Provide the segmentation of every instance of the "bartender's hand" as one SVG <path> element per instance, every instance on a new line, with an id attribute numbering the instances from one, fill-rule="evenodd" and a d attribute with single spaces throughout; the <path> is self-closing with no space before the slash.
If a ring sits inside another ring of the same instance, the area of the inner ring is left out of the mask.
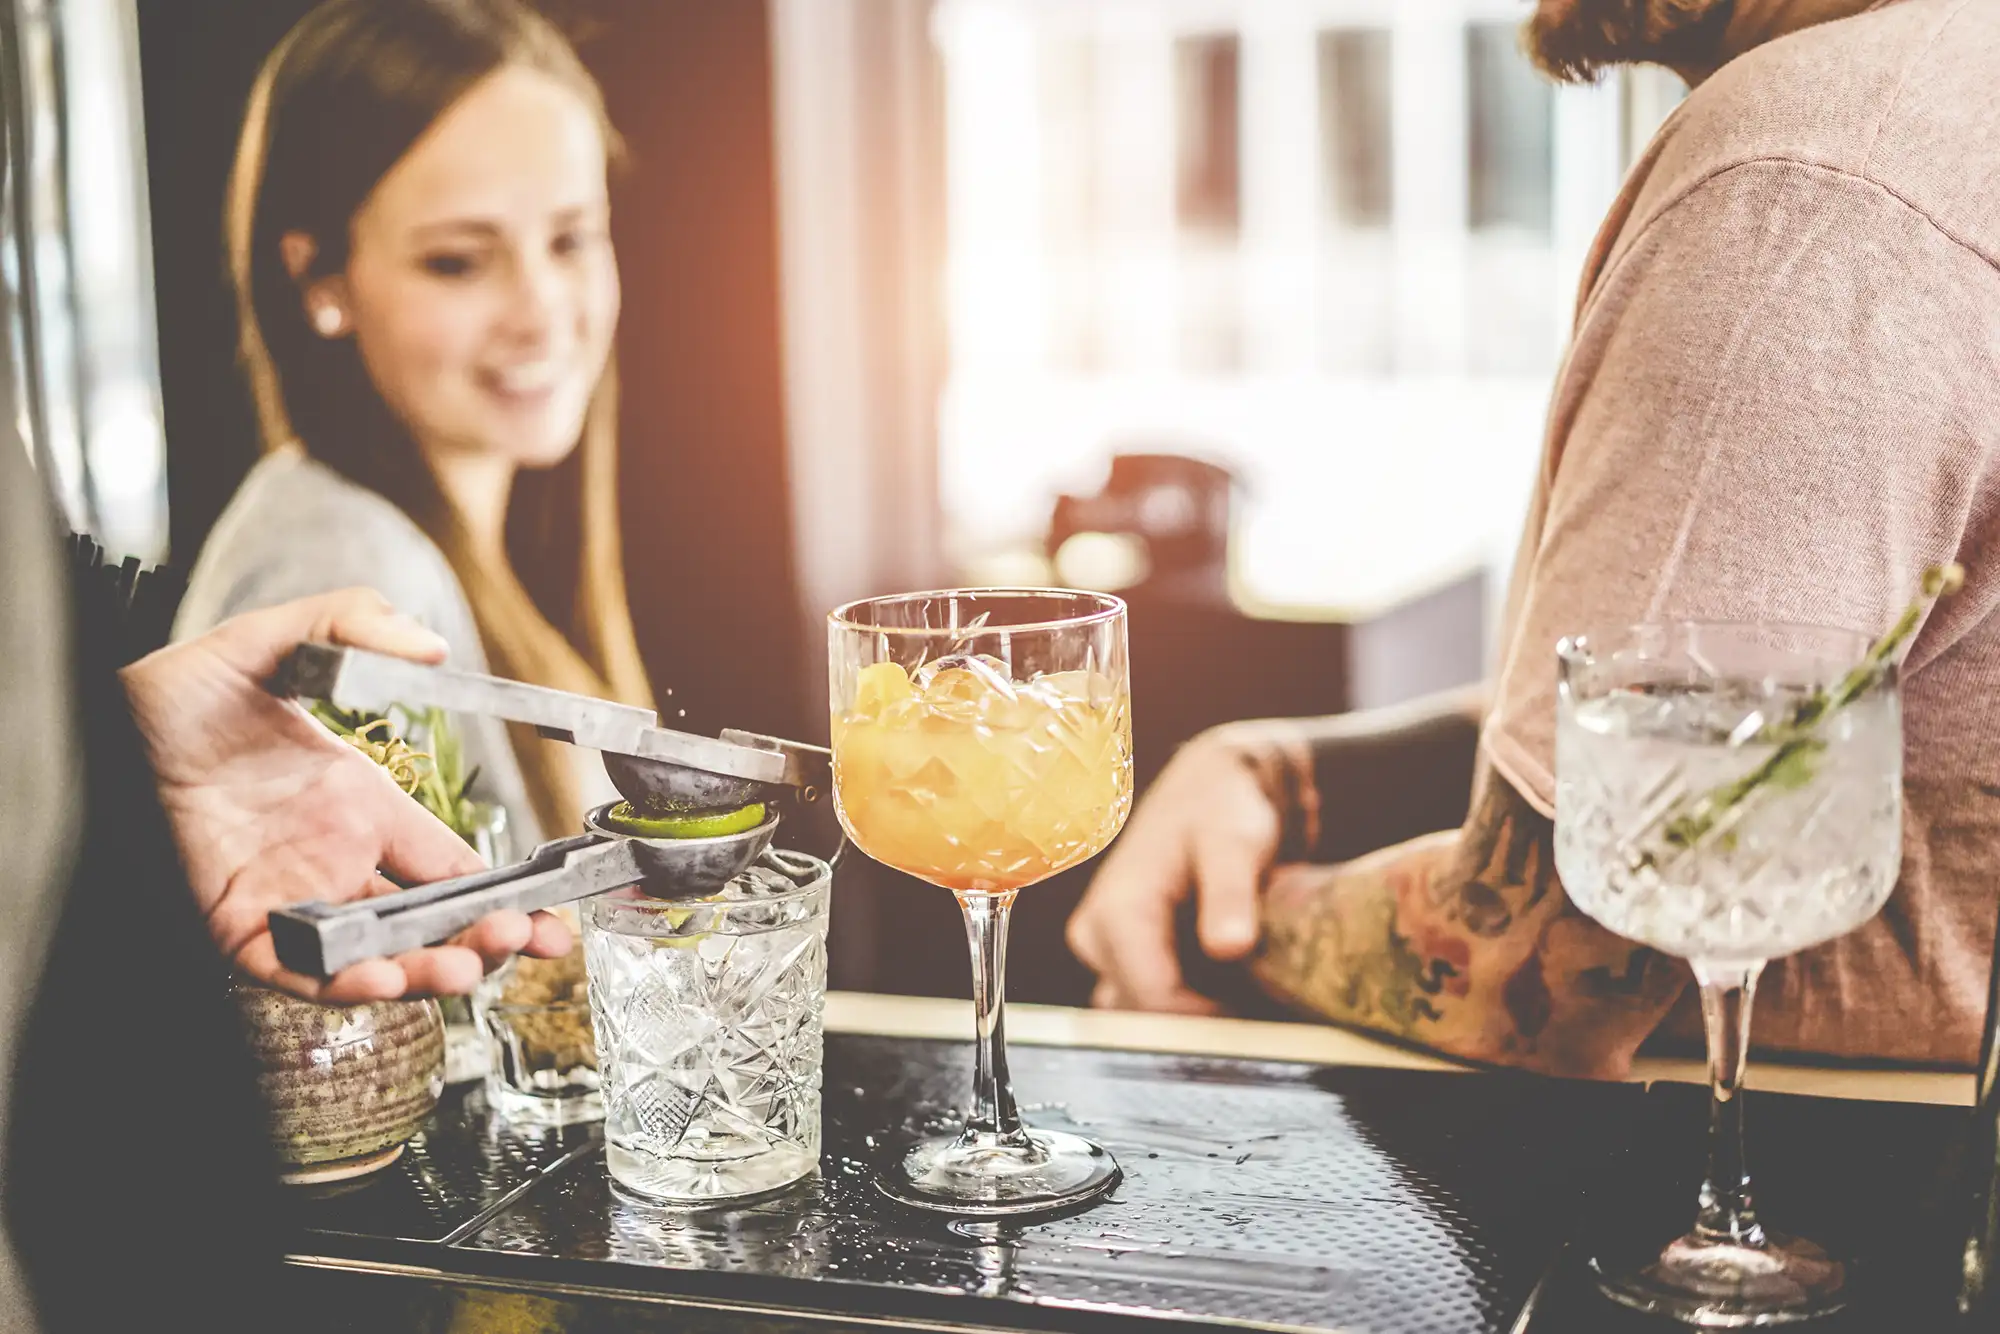
<path id="1" fill-rule="evenodd" d="M 1243 723 L 1211 729 L 1185 745 L 1167 765 L 1139 805 L 1067 925 L 1067 940 L 1075 955 L 1100 976 L 1091 1002 L 1099 1007 L 1198 1014 L 1219 1013 L 1220 1006 L 1185 985 L 1175 949 L 1175 909 L 1192 892 L 1196 897 L 1198 942 L 1210 957 L 1227 962 L 1245 958 L 1259 939 L 1259 887 L 1278 850 L 1282 817 L 1259 777 L 1257 760 L 1265 749 L 1264 723 Z"/>
<path id="2" fill-rule="evenodd" d="M 265 919 L 272 908 L 313 900 L 336 902 L 395 891 L 377 867 L 412 884 L 478 871 L 485 863 L 465 842 L 398 788 L 383 769 L 315 723 L 299 704 L 272 696 L 264 687 L 287 653 L 302 642 L 321 641 L 435 663 L 445 657 L 445 643 L 369 590 L 351 590 L 298 601 L 232 618 L 205 636 L 161 650 L 125 669 L 122 678 L 195 894 L 217 945 L 245 974 L 308 999 L 340 1003 L 470 991 L 486 970 L 521 952 L 553 958 L 570 948 L 569 930 L 549 915 L 496 911 L 447 944 L 354 965 L 323 982 L 281 967 Z"/>

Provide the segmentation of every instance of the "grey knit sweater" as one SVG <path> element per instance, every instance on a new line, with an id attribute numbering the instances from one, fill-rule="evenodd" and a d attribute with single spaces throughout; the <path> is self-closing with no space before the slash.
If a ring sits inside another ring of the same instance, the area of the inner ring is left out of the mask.
<path id="1" fill-rule="evenodd" d="M 393 503 L 293 449 L 270 453 L 254 466 L 212 530 L 195 564 L 173 631 L 176 640 L 201 634 L 229 616 L 295 599 L 359 585 L 376 589 L 396 607 L 441 635 L 450 647 L 450 665 L 482 673 L 488 669 L 473 615 L 462 587 L 440 549 Z M 472 796 L 505 807 L 514 851 L 522 856 L 542 838 L 505 725 L 489 718 L 456 717 L 467 763 L 479 769 Z M 596 771 L 596 782 L 605 782 L 593 755 L 580 754 L 580 772 Z"/>

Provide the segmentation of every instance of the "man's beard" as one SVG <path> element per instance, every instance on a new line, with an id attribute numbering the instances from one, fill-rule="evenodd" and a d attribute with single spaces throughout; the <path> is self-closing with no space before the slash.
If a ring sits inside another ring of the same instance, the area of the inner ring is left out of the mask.
<path id="1" fill-rule="evenodd" d="M 1608 65 L 1652 63 L 1676 67 L 1716 63 L 1737 0 L 1540 0 L 1527 28 L 1527 48 L 1538 67 L 1554 78 L 1572 82 L 1594 81 Z"/>

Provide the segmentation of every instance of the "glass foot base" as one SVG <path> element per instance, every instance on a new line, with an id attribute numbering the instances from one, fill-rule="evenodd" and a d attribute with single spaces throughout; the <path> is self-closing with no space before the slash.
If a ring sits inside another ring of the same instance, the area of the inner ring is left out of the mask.
<path id="1" fill-rule="evenodd" d="M 1784 1324 L 1814 1319 L 1837 1311 L 1845 1305 L 1845 1266 L 1813 1243 L 1767 1232 L 1761 1247 L 1689 1234 L 1669 1244 L 1653 1262 L 1634 1273 L 1599 1274 L 1599 1287 L 1606 1296 L 1622 1305 L 1703 1328 L 1730 1329 Z"/>
<path id="2" fill-rule="evenodd" d="M 488 1108 L 505 1121 L 516 1125 L 553 1128 L 604 1120 L 605 1115 L 600 1089 L 575 1083 L 565 1092 L 543 1091 L 524 1091 L 514 1087 L 497 1074 L 490 1072 L 486 1076 L 485 1092 Z"/>
<path id="3" fill-rule="evenodd" d="M 891 1198 L 915 1207 L 967 1217 L 1004 1216 L 1053 1211 L 1080 1204 L 1110 1189 L 1121 1179 L 1121 1170 L 1108 1151 L 1088 1140 L 1058 1131 L 1026 1130 L 1024 1143 L 1009 1143 L 994 1135 L 957 1135 L 924 1141 L 911 1150 L 899 1165 L 876 1178 L 879 1188 Z"/>
<path id="4" fill-rule="evenodd" d="M 780 1192 L 818 1169 L 818 1145 L 780 1141 L 754 1154 L 703 1159 L 674 1156 L 624 1144 L 612 1138 L 605 1146 L 607 1171 L 617 1184 L 650 1203 L 679 1206 L 706 1206 L 738 1203 Z"/>

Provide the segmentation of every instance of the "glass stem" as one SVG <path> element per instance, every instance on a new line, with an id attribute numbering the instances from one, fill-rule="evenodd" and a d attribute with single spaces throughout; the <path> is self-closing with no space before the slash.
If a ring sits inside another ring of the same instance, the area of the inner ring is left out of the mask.
<path id="1" fill-rule="evenodd" d="M 1692 967 L 1700 989 L 1708 1052 L 1711 1093 L 1710 1159 L 1707 1175 L 1701 1190 L 1696 1232 L 1705 1239 L 1762 1248 L 1767 1240 L 1756 1215 L 1744 1152 L 1742 1096 L 1755 986 L 1765 964 L 1718 966 L 1696 962 Z"/>
<path id="2" fill-rule="evenodd" d="M 974 1104 L 965 1132 L 966 1141 L 1024 1145 L 1028 1143 L 1015 1106 L 1006 1059 L 1004 1024 L 1005 961 L 1009 918 L 1016 894 L 1011 891 L 997 894 L 965 892 L 956 895 L 964 913 L 973 971 L 973 996 L 976 1020 L 976 1062 Z"/>

